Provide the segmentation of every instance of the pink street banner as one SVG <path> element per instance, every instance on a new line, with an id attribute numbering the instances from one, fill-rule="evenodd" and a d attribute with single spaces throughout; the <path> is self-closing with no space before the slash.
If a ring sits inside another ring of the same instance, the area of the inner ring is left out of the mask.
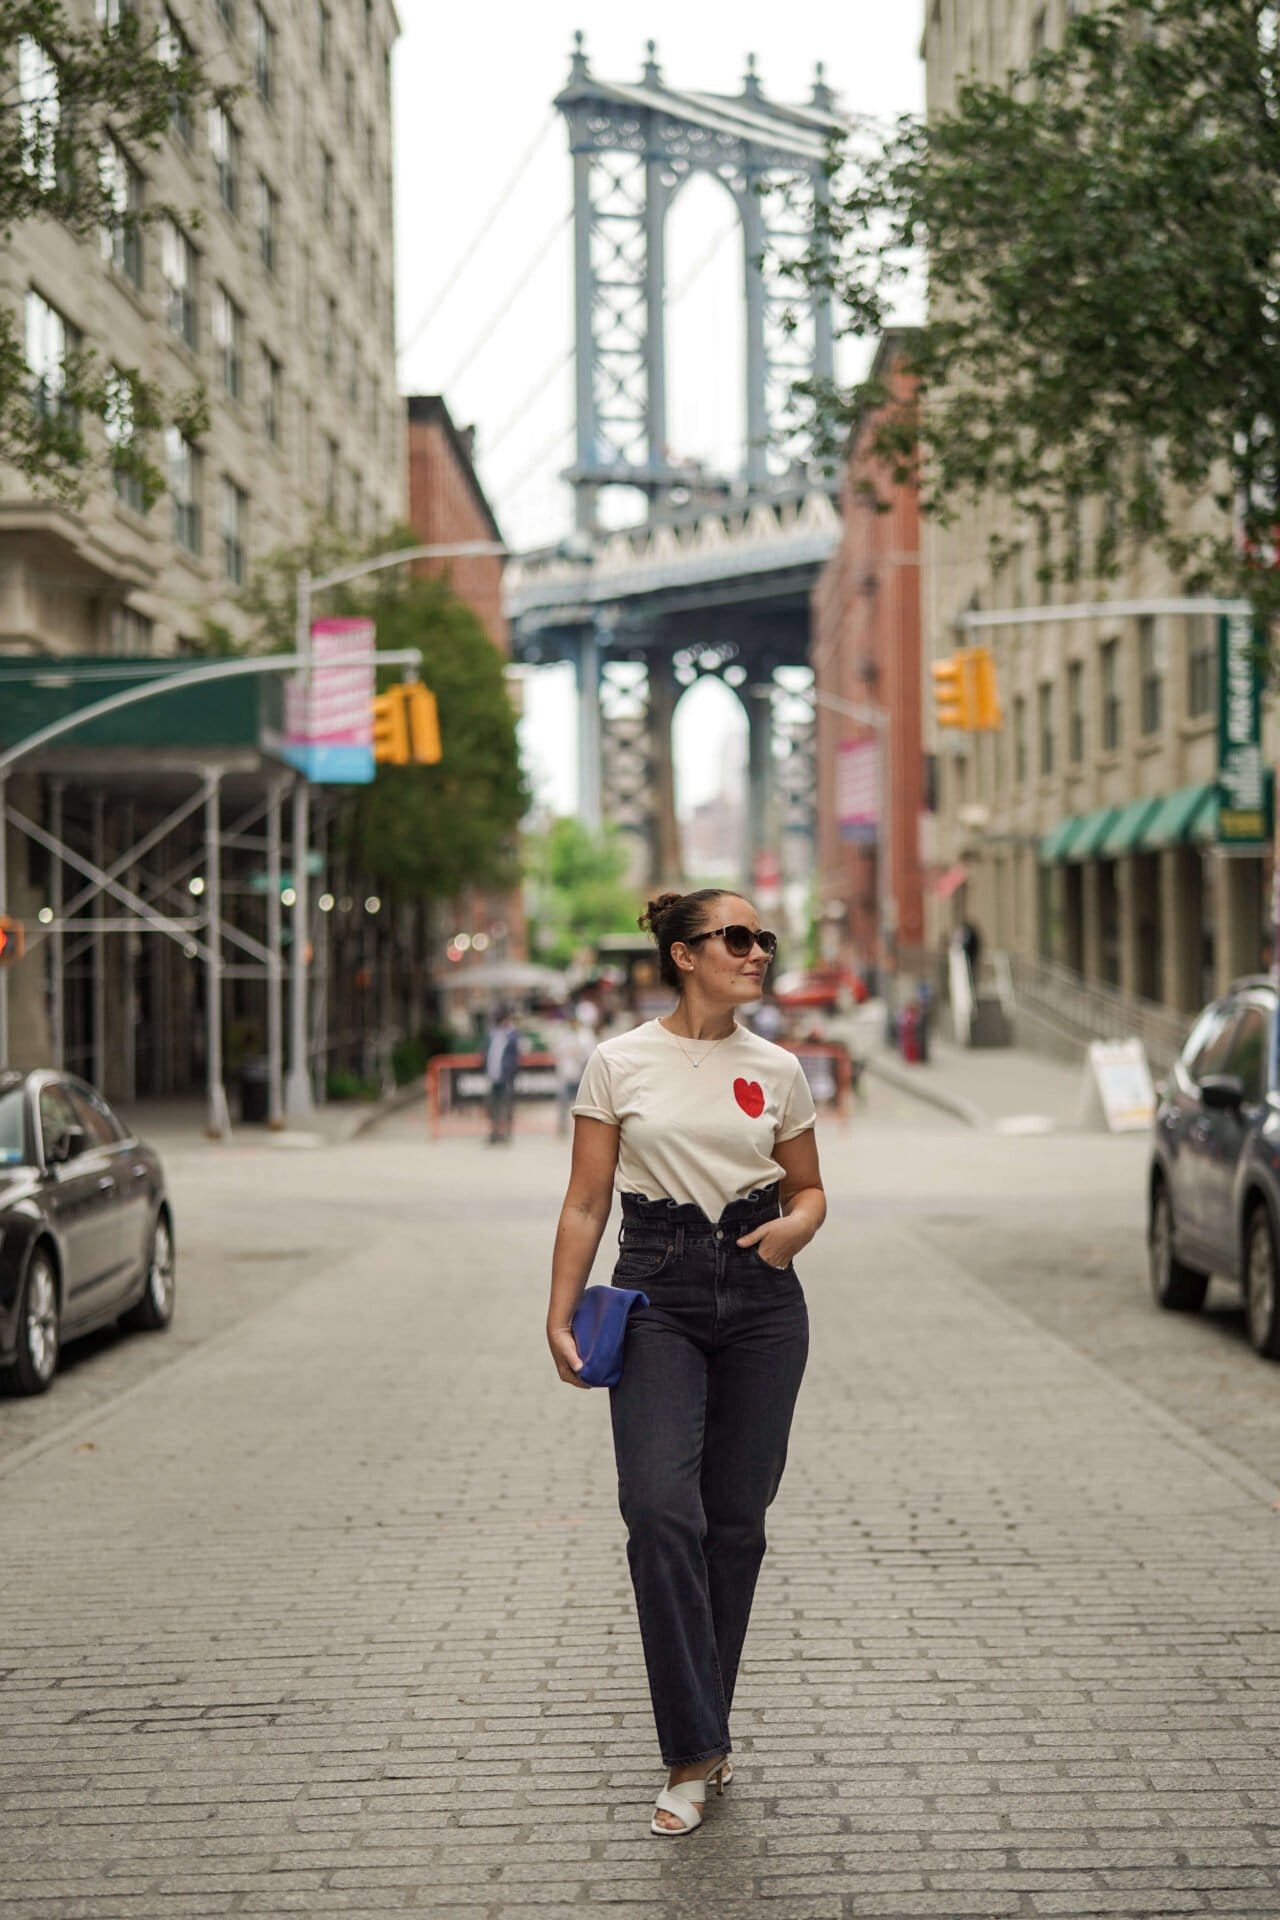
<path id="1" fill-rule="evenodd" d="M 373 777 L 372 705 L 375 692 L 375 625 L 367 618 L 341 617 L 314 621 L 311 630 L 312 664 L 308 699 L 301 674 L 294 676 L 285 689 L 284 756 L 314 781 L 329 783 L 368 783 Z"/>
<path id="2" fill-rule="evenodd" d="M 877 835 L 879 816 L 879 743 L 873 739 L 841 743 L 837 749 L 835 797 L 838 830 L 843 840 L 857 843 L 874 841 Z"/>

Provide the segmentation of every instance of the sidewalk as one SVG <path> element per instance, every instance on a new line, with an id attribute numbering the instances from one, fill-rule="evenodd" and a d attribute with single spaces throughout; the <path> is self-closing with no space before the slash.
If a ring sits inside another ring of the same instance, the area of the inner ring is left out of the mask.
<path id="1" fill-rule="evenodd" d="M 962 1049 L 944 1037 L 931 1036 L 927 1063 L 909 1064 L 884 1042 L 884 1010 L 876 1003 L 874 1020 L 868 1007 L 862 1010 L 863 1049 L 868 1071 L 896 1087 L 951 1114 L 977 1129 L 1007 1133 L 1057 1132 L 1079 1128 L 1084 1059 L 1072 1067 L 1022 1048 Z"/>
<path id="2" fill-rule="evenodd" d="M 275 1132 L 264 1123 L 240 1123 L 234 1101 L 231 1110 L 231 1132 L 224 1140 L 211 1139 L 207 1133 L 207 1108 L 203 1099 L 180 1099 L 114 1103 L 119 1114 L 139 1136 L 163 1154 L 200 1148 L 223 1151 L 229 1148 L 311 1149 L 345 1144 L 361 1135 L 389 1115 L 416 1103 L 425 1107 L 425 1092 L 416 1082 L 379 1101 L 356 1100 L 325 1102 L 300 1121 L 289 1121 L 284 1128 Z"/>

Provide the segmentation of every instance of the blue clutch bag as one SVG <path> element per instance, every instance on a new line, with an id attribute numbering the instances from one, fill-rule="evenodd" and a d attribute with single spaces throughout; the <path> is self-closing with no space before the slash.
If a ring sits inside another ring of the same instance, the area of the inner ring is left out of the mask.
<path id="1" fill-rule="evenodd" d="M 641 1291 L 609 1286 L 593 1286 L 586 1289 L 572 1317 L 571 1328 L 583 1364 L 577 1378 L 584 1384 L 592 1387 L 614 1387 L 621 1378 L 624 1344 L 629 1314 L 636 1305 L 649 1305 L 648 1295 Z"/>

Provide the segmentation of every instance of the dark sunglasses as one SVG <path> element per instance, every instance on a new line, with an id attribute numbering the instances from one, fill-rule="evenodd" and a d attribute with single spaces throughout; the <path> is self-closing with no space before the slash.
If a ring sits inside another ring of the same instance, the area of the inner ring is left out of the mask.
<path id="1" fill-rule="evenodd" d="M 704 931 L 691 936 L 684 943 L 690 946 L 701 940 L 712 937 L 723 937 L 728 954 L 736 958 L 745 958 L 749 956 L 754 945 L 759 945 L 767 960 L 772 960 L 776 953 L 777 937 L 775 933 L 762 929 L 753 929 L 741 924 L 734 924 L 717 929 Z"/>

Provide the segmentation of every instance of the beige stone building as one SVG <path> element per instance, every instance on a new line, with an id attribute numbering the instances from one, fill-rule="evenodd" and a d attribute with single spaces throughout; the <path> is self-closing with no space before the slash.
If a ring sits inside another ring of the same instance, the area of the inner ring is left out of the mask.
<path id="1" fill-rule="evenodd" d="M 1133 556 L 1118 579 L 1052 587 L 1048 595 L 1065 617 L 1046 620 L 1036 532 L 1008 526 L 1007 510 L 993 503 L 960 513 L 946 530 L 926 522 L 922 580 L 925 665 L 976 641 L 995 653 L 1003 714 L 1002 731 L 987 735 L 936 734 L 939 862 L 966 864 L 970 877 L 960 898 L 933 906 L 932 940 L 940 942 L 961 910 L 979 927 L 987 948 L 1057 965 L 1120 993 L 1188 1012 L 1235 975 L 1257 970 L 1262 963 L 1271 853 L 1261 842 L 1237 851 L 1218 844 L 1218 622 L 1209 611 L 1185 605 L 1185 588 L 1155 551 Z M 1060 34 L 1073 0 L 928 0 L 923 47 L 930 112 L 947 111 L 965 73 L 996 80 Z M 988 538 L 994 527 L 1023 540 L 1017 558 L 997 575 L 986 558 Z M 1005 614 L 1002 622 L 965 633 L 959 622 L 970 611 Z M 1098 507 L 1086 502 L 1083 528 L 1087 553 Z M 1264 750 L 1273 756 L 1272 718 L 1264 709 Z M 1109 607 L 1085 618 L 1071 610 L 1101 601 Z"/>
<path id="2" fill-rule="evenodd" d="M 11 477 L 0 490 L 0 651 L 145 653 L 181 650 L 210 618 L 237 630 L 236 594 L 259 556 L 302 537 L 318 519 L 363 535 L 404 517 L 403 411 L 395 392 L 389 62 L 399 23 L 388 0 L 174 0 L 137 0 L 146 17 L 194 50 L 207 77 L 242 88 L 233 107 L 177 118 L 160 152 L 111 154 L 122 202 L 171 202 L 182 218 L 79 243 L 54 223 L 28 223 L 12 233 L 0 258 L 0 298 L 19 316 L 34 377 L 53 393 L 68 343 L 90 347 L 106 364 L 138 369 L 172 393 L 204 387 L 212 414 L 208 431 L 192 444 L 171 431 L 152 453 L 169 477 L 169 492 L 146 513 L 128 481 L 98 484 L 78 508 L 31 500 Z"/>

